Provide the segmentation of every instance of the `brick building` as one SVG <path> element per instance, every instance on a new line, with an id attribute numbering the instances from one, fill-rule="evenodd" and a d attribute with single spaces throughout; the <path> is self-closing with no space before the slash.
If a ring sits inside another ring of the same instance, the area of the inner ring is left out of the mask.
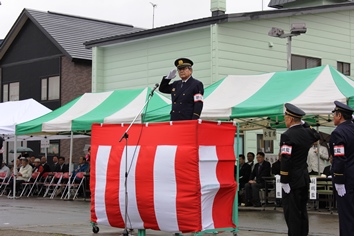
<path id="1" fill-rule="evenodd" d="M 51 12 L 46 12 L 24 9 L 2 42 L 0 49 L 0 98 L 1 102 L 27 99 L 32 98 L 53 110 L 58 108 L 84 93 L 92 91 L 91 87 L 92 53 L 90 49 L 86 49 L 83 43 L 89 40 L 133 32 L 141 30 L 130 25 L 110 22 Z M 69 140 L 56 140 L 51 142 L 50 155 L 58 154 L 69 158 Z M 90 143 L 89 139 L 74 140 L 73 160 L 76 161 L 83 152 L 84 145 Z M 26 145 L 32 148 L 35 154 L 39 156 L 42 151 L 39 142 L 28 142 L 23 139 L 19 145 Z"/>

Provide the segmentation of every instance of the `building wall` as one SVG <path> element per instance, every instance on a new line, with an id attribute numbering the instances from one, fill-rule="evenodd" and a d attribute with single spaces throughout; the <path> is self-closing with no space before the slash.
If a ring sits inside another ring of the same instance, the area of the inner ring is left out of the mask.
<path id="1" fill-rule="evenodd" d="M 210 85 L 210 34 L 209 27 L 191 31 L 187 31 L 131 42 L 94 49 L 93 66 L 93 91 L 107 91 L 115 89 L 140 88 L 149 86 L 152 87 L 155 83 L 159 83 L 163 75 L 166 75 L 171 69 L 175 68 L 174 61 L 180 57 L 189 57 L 195 62 L 194 69 L 194 76 Z"/>
<path id="2" fill-rule="evenodd" d="M 91 92 L 91 74 L 92 74 L 90 62 L 73 62 L 70 58 L 66 57 L 62 57 L 61 60 L 61 105 L 64 105 L 79 96 L 85 93 Z M 73 147 L 73 160 L 76 164 L 80 156 L 84 154 L 83 151 L 85 144 L 90 144 L 90 138 L 86 138 L 84 139 L 75 139 Z M 60 154 L 68 160 L 70 153 L 70 140 L 60 140 Z"/>
<path id="3" fill-rule="evenodd" d="M 228 23 L 219 25 L 219 56 L 219 79 L 229 74 L 258 74 L 276 71 L 281 71 L 286 70 L 287 64 L 287 39 L 276 38 L 268 36 L 269 30 L 273 27 L 283 28 L 288 33 L 290 28 L 291 23 L 306 23 L 307 29 L 307 33 L 293 38 L 292 43 L 292 54 L 314 57 L 322 59 L 322 65 L 329 64 L 336 68 L 338 61 L 353 63 L 353 35 L 354 12 L 350 11 L 337 12 L 307 15 L 302 15 L 291 17 L 275 18 L 267 20 L 255 20 L 249 21 Z M 350 75 L 354 72 L 352 66 Z"/>
<path id="4" fill-rule="evenodd" d="M 81 95 L 85 93 L 91 92 L 91 81 L 92 71 L 90 62 L 73 62 L 70 58 L 66 57 L 62 57 L 61 60 L 61 104 L 62 106 Z"/>
<path id="5" fill-rule="evenodd" d="M 189 57 L 195 62 L 193 75 L 204 82 L 205 87 L 231 74 L 242 75 L 250 75 L 287 70 L 287 40 L 268 36 L 269 30 L 273 27 L 281 28 L 289 33 L 291 23 L 306 23 L 308 33 L 292 38 L 292 54 L 320 58 L 322 65 L 328 64 L 337 67 L 337 61 L 353 64 L 354 20 L 354 11 L 340 11 L 334 12 L 305 15 L 299 14 L 295 16 L 271 18 L 264 20 L 257 19 L 246 21 L 230 22 L 199 29 L 182 32 L 116 45 L 101 47 L 94 49 L 94 63 L 93 74 L 95 90 L 106 91 L 114 89 L 136 88 L 150 86 L 160 81 L 162 75 L 167 74 L 169 70 L 173 68 L 173 61 L 179 57 Z M 245 152 L 252 151 L 256 152 L 256 135 L 262 131 L 254 131 L 245 135 Z M 274 153 L 277 153 L 279 140 L 275 140 Z M 351 76 L 354 72 L 354 68 L 351 65 Z"/>

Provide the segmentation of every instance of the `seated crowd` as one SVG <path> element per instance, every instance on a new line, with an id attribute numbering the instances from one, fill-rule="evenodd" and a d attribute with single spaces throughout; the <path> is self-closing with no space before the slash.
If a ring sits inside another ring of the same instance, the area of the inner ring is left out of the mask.
<path id="1" fill-rule="evenodd" d="M 247 155 L 247 162 L 246 162 L 244 153 L 239 155 L 239 191 L 238 198 L 239 200 L 238 205 L 245 204 L 243 205 L 248 206 L 261 207 L 260 194 L 260 189 L 264 189 L 266 184 L 264 177 L 269 177 L 277 175 L 280 175 L 281 155 L 278 155 L 278 159 L 272 164 L 265 159 L 265 154 L 262 152 L 258 152 L 256 155 L 256 162 L 254 161 L 255 155 L 253 152 L 248 152 Z M 331 177 L 331 171 L 332 157 L 329 157 L 329 165 L 325 166 L 322 172 L 320 173 L 322 177 Z M 276 199 L 275 205 L 281 206 L 281 199 Z M 236 181 L 237 171 L 238 167 L 235 164 L 234 175 Z M 308 174 L 311 174 L 310 169 Z M 269 188 L 269 182 L 268 185 Z"/>
<path id="2" fill-rule="evenodd" d="M 89 173 L 90 170 L 87 156 L 89 159 L 89 153 L 86 157 L 82 156 L 79 158 L 79 162 L 75 166 L 73 171 L 69 174 L 69 164 L 65 163 L 65 157 L 59 156 L 60 157 L 54 156 L 52 160 L 53 164 L 49 165 L 45 156 L 37 159 L 34 155 L 25 157 L 22 153 L 16 160 L 16 171 L 13 170 L 14 166 L 10 167 L 6 165 L 5 161 L 2 161 L 0 171 L 0 195 L 10 195 L 13 188 L 14 174 L 16 177 L 16 196 L 20 195 L 26 183 L 36 183 L 36 187 L 33 192 L 34 195 L 44 194 L 47 191 L 39 191 L 45 186 L 43 185 L 50 186 L 45 183 L 56 183 L 60 180 L 55 179 L 55 173 L 68 173 L 68 179 L 61 181 L 62 184 L 75 182 L 76 183 L 80 183 L 82 174 L 79 177 L 78 172 Z M 80 189 L 79 193 L 83 193 L 83 189 Z M 34 174 L 38 172 L 38 177 Z M 58 191 L 58 196 L 59 194 L 61 191 Z"/>

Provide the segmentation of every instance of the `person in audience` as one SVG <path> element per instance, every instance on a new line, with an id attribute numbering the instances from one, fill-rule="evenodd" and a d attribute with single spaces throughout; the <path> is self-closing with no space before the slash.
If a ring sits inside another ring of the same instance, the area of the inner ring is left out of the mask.
<path id="1" fill-rule="evenodd" d="M 29 158 L 31 159 L 31 163 L 35 163 L 34 162 L 36 158 L 35 155 L 33 155 Z"/>
<path id="2" fill-rule="evenodd" d="M 15 173 L 19 171 L 21 167 L 22 163 L 21 165 L 21 161 L 20 158 L 17 158 L 16 161 L 16 167 L 17 169 Z M 14 166 L 14 164 L 11 168 L 11 173 L 14 173 L 14 168 L 13 170 Z M 14 160 L 10 161 L 13 163 L 14 163 Z"/>
<path id="3" fill-rule="evenodd" d="M 34 161 L 33 163 L 32 160 L 30 156 L 26 157 L 28 161 L 28 163 L 33 169 L 34 165 Z"/>
<path id="4" fill-rule="evenodd" d="M 41 164 L 41 160 L 38 158 L 36 158 L 34 162 L 34 166 L 32 170 L 32 173 L 39 172 L 40 172 L 40 176 L 41 178 L 44 173 L 44 168 Z"/>
<path id="5" fill-rule="evenodd" d="M 255 165 L 254 169 L 251 174 L 250 179 L 245 185 L 246 195 L 246 206 L 251 206 L 260 207 L 261 205 L 259 195 L 259 189 L 265 187 L 265 181 L 262 177 L 269 177 L 271 173 L 271 166 L 269 162 L 265 160 L 265 154 L 262 152 L 258 152 L 257 155 L 257 162 L 259 162 Z"/>
<path id="6" fill-rule="evenodd" d="M 89 168 L 89 164 L 86 162 L 86 158 L 84 156 L 80 156 L 79 161 L 79 163 L 75 169 L 74 169 L 72 174 L 72 178 L 75 178 L 75 183 L 80 183 L 82 179 L 76 176 L 79 172 L 88 172 Z M 83 186 L 81 186 L 79 190 L 79 196 L 80 196 L 84 193 L 83 190 Z"/>
<path id="7" fill-rule="evenodd" d="M 245 184 L 249 181 L 251 172 L 251 166 L 246 163 L 245 162 L 245 156 L 242 154 L 240 154 L 239 157 L 239 198 L 239 205 L 245 202 L 244 191 Z M 235 177 L 236 179 L 237 170 L 237 166 L 235 166 Z"/>
<path id="8" fill-rule="evenodd" d="M 255 154 L 252 152 L 248 152 L 247 155 L 247 164 L 251 166 L 251 172 L 253 172 L 254 167 L 255 163 L 254 162 Z"/>
<path id="9" fill-rule="evenodd" d="M 327 148 L 321 145 L 318 145 L 318 142 L 314 142 L 311 148 L 309 149 L 307 158 L 307 162 L 309 175 L 319 175 L 321 170 L 323 170 L 326 165 L 327 165 L 328 157 L 329 157 Z"/>
<path id="10" fill-rule="evenodd" d="M 58 163 L 55 168 L 54 171 L 55 172 L 63 172 L 61 173 L 69 172 L 69 168 L 68 164 L 65 164 L 65 157 L 61 156 L 58 159 Z"/>
<path id="11" fill-rule="evenodd" d="M 87 172 L 89 167 L 88 163 L 86 162 L 86 158 L 82 156 L 80 156 L 79 160 L 79 164 L 77 166 L 73 171 L 72 176 L 75 177 L 77 173 L 82 172 Z"/>
<path id="12" fill-rule="evenodd" d="M 44 173 L 49 172 L 51 172 L 51 169 L 48 163 L 47 162 L 47 158 L 44 156 L 42 156 L 41 159 L 41 165 L 43 166 L 44 172 Z"/>
<path id="13" fill-rule="evenodd" d="M 16 177 L 16 189 L 17 191 L 16 195 L 18 195 L 21 191 L 22 187 L 22 183 L 23 183 L 29 180 L 32 174 L 32 168 L 28 163 L 28 159 L 24 157 L 21 157 L 21 167 Z M 10 183 L 7 187 L 8 190 L 11 190 L 13 185 L 13 179 L 11 179 Z"/>
<path id="14" fill-rule="evenodd" d="M 91 147 L 89 147 L 87 153 L 85 157 L 87 163 L 90 163 L 90 153 Z"/>
<path id="15" fill-rule="evenodd" d="M 4 173 L 5 171 L 6 175 L 5 178 L 8 178 L 10 176 L 11 172 L 9 168 L 6 164 L 4 160 L 3 160 L 1 164 L 0 173 Z M 0 181 L 1 183 L 1 179 Z"/>
<path id="16" fill-rule="evenodd" d="M 331 177 L 332 175 L 332 166 L 333 158 L 331 154 L 329 158 L 330 165 L 326 166 L 323 171 L 323 174 L 327 176 L 325 177 Z"/>
<path id="17" fill-rule="evenodd" d="M 53 160 L 52 158 L 53 163 L 51 167 L 52 172 L 55 172 L 56 167 L 59 163 L 58 162 L 58 157 L 57 156 L 53 156 Z"/>

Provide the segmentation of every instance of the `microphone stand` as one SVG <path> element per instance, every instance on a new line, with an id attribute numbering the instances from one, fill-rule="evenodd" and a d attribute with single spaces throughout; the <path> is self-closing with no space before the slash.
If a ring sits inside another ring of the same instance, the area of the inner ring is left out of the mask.
<path id="1" fill-rule="evenodd" d="M 125 227 L 122 235 L 125 236 L 130 236 L 127 226 L 128 206 L 128 199 L 127 182 L 128 174 L 127 169 L 128 169 L 127 165 L 128 157 L 128 141 L 129 135 L 128 133 L 134 122 L 135 122 L 139 115 L 141 115 L 143 111 L 148 104 L 159 84 L 155 84 L 155 86 L 153 90 L 150 93 L 147 100 L 139 112 L 132 121 L 122 136 L 119 141 L 120 143 L 124 138 L 126 142 L 125 145 L 126 149 L 125 158 L 125 182 L 124 186 L 125 190 L 125 213 L 124 217 Z"/>

